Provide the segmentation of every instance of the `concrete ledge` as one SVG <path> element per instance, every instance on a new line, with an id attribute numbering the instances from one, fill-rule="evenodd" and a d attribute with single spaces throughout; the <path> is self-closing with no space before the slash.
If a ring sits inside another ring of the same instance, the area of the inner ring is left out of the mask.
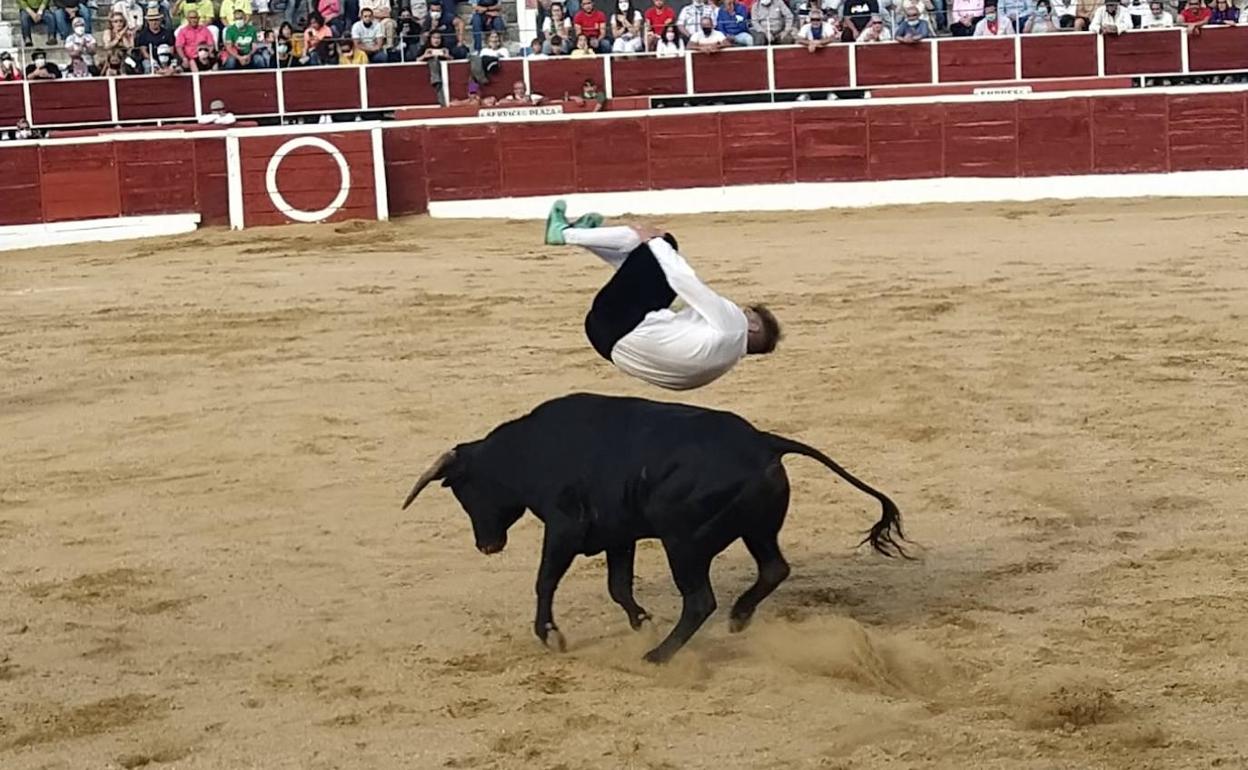
<path id="1" fill-rule="evenodd" d="M 186 214 L 125 217 L 7 226 L 0 227 L 0 251 L 8 251 L 49 246 L 134 239 L 176 235 L 196 231 L 201 218 L 198 213 Z"/>

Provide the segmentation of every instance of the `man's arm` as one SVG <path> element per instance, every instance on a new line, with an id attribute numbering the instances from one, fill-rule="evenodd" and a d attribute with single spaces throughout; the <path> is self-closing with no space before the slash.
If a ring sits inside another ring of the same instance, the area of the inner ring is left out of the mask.
<path id="1" fill-rule="evenodd" d="M 746 323 L 743 311 L 735 304 L 725 299 L 701 282 L 687 261 L 671 247 L 669 243 L 660 237 L 650 238 L 647 244 L 667 278 L 669 284 L 678 296 L 716 328 L 727 331 L 738 329 Z"/>

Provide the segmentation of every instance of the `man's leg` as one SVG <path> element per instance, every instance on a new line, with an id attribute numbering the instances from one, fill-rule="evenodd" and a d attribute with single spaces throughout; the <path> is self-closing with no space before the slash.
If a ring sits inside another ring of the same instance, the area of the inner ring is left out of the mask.
<path id="1" fill-rule="evenodd" d="M 573 222 L 569 223 L 566 217 L 566 202 L 558 199 L 551 207 L 546 223 L 546 244 L 551 245 L 565 245 L 563 234 L 564 230 L 570 227 L 581 228 L 593 228 L 601 226 L 604 218 L 598 213 L 586 213 Z"/>

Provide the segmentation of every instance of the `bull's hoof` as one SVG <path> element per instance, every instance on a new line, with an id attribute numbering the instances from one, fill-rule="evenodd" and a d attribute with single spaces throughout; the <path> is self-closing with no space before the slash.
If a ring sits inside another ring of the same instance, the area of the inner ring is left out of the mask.
<path id="1" fill-rule="evenodd" d="M 750 624 L 752 620 L 752 615 L 746 616 L 734 616 L 730 617 L 729 629 L 730 633 L 738 633 L 746 629 Z"/>
<path id="2" fill-rule="evenodd" d="M 563 634 L 556 628 L 551 627 L 547 631 L 546 637 L 542 640 L 546 646 L 553 651 L 560 653 L 566 652 L 567 648 L 567 643 Z"/>
<path id="3" fill-rule="evenodd" d="M 662 647 L 658 647 L 644 654 L 643 660 L 652 664 L 665 664 L 671 657 L 671 653 L 666 652 Z"/>
<path id="4" fill-rule="evenodd" d="M 653 618 L 647 613 L 644 612 L 635 617 L 630 617 L 630 625 L 633 631 L 640 631 L 647 622 L 653 625 Z"/>

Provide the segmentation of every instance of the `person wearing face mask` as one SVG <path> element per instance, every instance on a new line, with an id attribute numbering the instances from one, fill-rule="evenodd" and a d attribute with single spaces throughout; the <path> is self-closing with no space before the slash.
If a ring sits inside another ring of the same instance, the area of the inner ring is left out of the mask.
<path id="1" fill-rule="evenodd" d="M 0 52 L 0 82 L 10 82 L 21 81 L 23 78 L 21 71 L 15 66 L 10 53 L 8 51 Z"/>
<path id="2" fill-rule="evenodd" d="M 301 65 L 298 57 L 294 55 L 293 48 L 289 38 L 283 38 L 279 36 L 275 41 L 273 63 L 277 69 L 288 69 L 297 67 Z"/>
<path id="3" fill-rule="evenodd" d="M 710 19 L 713 27 L 715 19 L 718 14 L 718 8 L 709 0 L 692 0 L 689 4 L 683 7 L 680 11 L 677 18 L 677 25 L 680 33 L 688 42 L 694 35 L 698 34 L 702 19 Z M 777 2 L 784 2 L 784 0 L 773 0 Z"/>
<path id="4" fill-rule="evenodd" d="M 894 39 L 901 43 L 912 44 L 932 37 L 932 30 L 927 20 L 921 18 L 918 7 L 914 5 L 907 5 L 904 10 L 905 16 L 902 22 L 898 24 Z"/>
<path id="5" fill-rule="evenodd" d="M 192 63 L 201 47 L 215 48 L 216 38 L 206 26 L 202 25 L 198 11 L 192 10 L 187 13 L 187 23 L 175 34 L 175 45 L 176 53 L 186 69 L 192 68 Z"/>
<path id="6" fill-rule="evenodd" d="M 670 22 L 662 32 L 662 34 L 655 46 L 655 53 L 660 57 L 671 57 L 683 55 L 685 49 L 684 41 L 680 37 L 678 31 L 674 22 Z"/>
<path id="7" fill-rule="evenodd" d="M 214 49 L 206 45 L 202 45 L 197 48 L 194 58 L 190 62 L 187 68 L 189 71 L 200 72 L 207 72 L 219 70 L 220 65 L 220 58 L 214 54 Z"/>
<path id="8" fill-rule="evenodd" d="M 221 0 L 218 14 L 223 30 L 229 27 L 235 18 L 236 14 L 241 11 L 245 18 L 249 18 L 253 12 L 253 5 L 251 0 Z M 212 16 L 205 16 L 201 13 L 201 23 Z"/>
<path id="9" fill-rule="evenodd" d="M 667 4 L 666 0 L 652 0 L 652 5 L 644 13 L 645 43 L 647 50 L 657 50 L 657 44 L 664 36 L 669 25 L 674 25 L 676 21 L 676 14 Z"/>
<path id="10" fill-rule="evenodd" d="M 234 12 L 233 24 L 225 30 L 223 37 L 223 46 L 225 57 L 223 65 L 225 70 L 244 69 L 262 66 L 259 62 L 253 61 L 257 39 L 255 27 L 248 23 L 246 16 L 240 9 Z"/>
<path id="11" fill-rule="evenodd" d="M 462 21 L 449 10 L 450 6 L 444 6 L 442 0 L 430 0 L 427 7 L 427 14 L 422 23 L 422 29 L 426 39 L 435 30 L 439 32 L 444 43 L 456 59 L 466 58 L 467 54 L 466 40 Z M 457 52 L 462 50 L 464 56 L 460 56 Z"/>
<path id="12" fill-rule="evenodd" d="M 994 36 L 1006 36 L 1016 34 L 1011 21 L 1009 17 L 999 16 L 997 7 L 990 3 L 985 6 L 984 16 L 976 26 L 973 35 L 977 37 Z"/>
<path id="13" fill-rule="evenodd" d="M 645 47 L 643 32 L 644 20 L 640 11 L 634 8 L 630 0 L 618 0 L 615 13 L 612 14 L 610 22 L 614 41 L 611 49 L 616 53 L 634 53 L 641 52 Z"/>
<path id="14" fill-rule="evenodd" d="M 395 24 L 395 32 L 389 52 L 389 59 L 392 63 L 413 61 L 419 56 L 422 37 L 419 23 L 414 17 L 410 7 L 404 7 L 401 12 Z"/>
<path id="15" fill-rule="evenodd" d="M 1026 22 L 1034 12 L 1034 5 L 1033 0 L 998 0 L 998 14 L 1002 17 L 1009 18 L 1015 31 L 1023 29 Z"/>
<path id="16" fill-rule="evenodd" d="M 88 66 L 94 65 L 94 58 L 96 50 L 96 40 L 87 30 L 86 22 L 80 18 L 76 18 L 73 23 L 71 33 L 66 39 L 65 46 L 67 50 L 71 47 L 75 48 L 79 51 L 82 58 Z"/>
<path id="17" fill-rule="evenodd" d="M 784 45 L 794 42 L 794 15 L 785 0 L 757 0 L 752 8 L 751 30 L 756 45 Z"/>
<path id="18" fill-rule="evenodd" d="M 361 18 L 352 26 L 351 37 L 355 48 L 366 56 L 369 61 L 376 63 L 384 63 L 388 58 L 384 50 L 384 39 L 382 27 L 374 18 L 372 9 L 364 7 L 361 11 Z"/>
<path id="19" fill-rule="evenodd" d="M 48 61 L 45 50 L 35 49 L 32 53 L 31 64 L 27 65 L 25 72 L 26 80 L 49 80 L 60 79 L 62 75 L 60 68 L 54 63 Z"/>
<path id="20" fill-rule="evenodd" d="M 180 61 L 175 55 L 175 49 L 171 46 L 164 45 L 158 49 L 155 64 L 153 68 L 153 74 L 161 76 L 168 76 L 181 74 L 182 70 Z"/>
<path id="21" fill-rule="evenodd" d="M 690 38 L 687 44 L 690 50 L 702 53 L 715 53 L 732 45 L 723 33 L 716 29 L 714 19 L 707 17 L 702 17 L 697 32 Z"/>
<path id="22" fill-rule="evenodd" d="M 1053 14 L 1048 0 L 1040 0 L 1037 4 L 1034 12 L 1028 19 L 1024 27 L 1024 34 L 1046 34 L 1060 31 L 1060 24 Z"/>
<path id="23" fill-rule="evenodd" d="M 63 39 L 67 39 L 72 32 L 73 25 L 76 20 L 81 20 L 86 28 L 90 29 L 92 17 L 92 10 L 87 0 L 50 0 L 57 33 Z M 51 35 L 47 44 L 52 45 L 57 41 Z"/>

